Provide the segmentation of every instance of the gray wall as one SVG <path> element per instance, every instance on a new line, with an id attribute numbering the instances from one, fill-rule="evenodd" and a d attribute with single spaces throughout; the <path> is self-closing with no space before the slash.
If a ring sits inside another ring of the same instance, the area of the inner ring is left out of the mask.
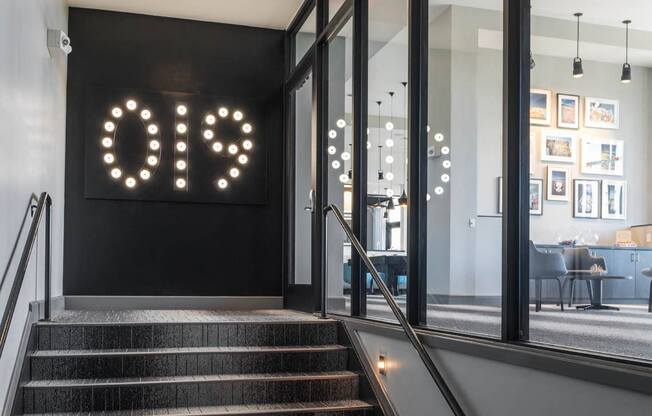
<path id="1" fill-rule="evenodd" d="M 49 191 L 53 195 L 52 293 L 59 296 L 62 292 L 63 221 L 66 84 L 66 58 L 60 53 L 49 56 L 46 41 L 47 28 L 67 30 L 67 6 L 64 0 L 4 0 L 0 17 L 0 86 L 0 124 L 2 128 L 0 135 L 0 264 L 4 268 L 8 261 L 29 196 L 33 192 Z M 0 400 L 4 401 L 8 382 L 27 315 L 29 301 L 35 297 L 35 276 L 43 277 L 43 236 L 41 232 L 38 247 L 34 253 L 8 337 L 8 343 L 0 361 Z M 4 307 L 14 275 L 18 258 L 14 258 L 12 267 L 0 295 L 0 304 Z M 42 297 L 42 280 L 38 284 L 38 297 Z"/>
<path id="2" fill-rule="evenodd" d="M 497 416 L 514 415 L 545 416 L 556 414 L 586 416 L 647 414 L 652 404 L 651 396 L 559 375 L 441 349 L 430 349 L 430 354 L 442 372 L 466 412 L 467 416 Z M 358 334 L 371 365 L 375 367 L 375 361 L 380 354 L 385 355 L 388 368 L 386 375 L 379 377 L 399 415 L 448 415 L 452 414 L 411 344 L 407 341 L 397 339 L 392 335 L 385 336 L 378 333 L 359 330 Z"/>

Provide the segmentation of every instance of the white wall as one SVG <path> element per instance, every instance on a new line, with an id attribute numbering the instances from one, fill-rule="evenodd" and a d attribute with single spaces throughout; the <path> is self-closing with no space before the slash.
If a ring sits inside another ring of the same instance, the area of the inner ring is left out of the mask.
<path id="1" fill-rule="evenodd" d="M 62 294 L 63 227 L 66 95 L 66 58 L 58 53 L 51 59 L 46 46 L 47 27 L 67 30 L 67 6 L 65 0 L 3 0 L 0 15 L 0 144 L 0 267 L 4 268 L 8 261 L 30 193 L 50 192 L 53 198 L 52 291 L 54 296 Z M 39 275 L 38 290 L 42 299 L 43 247 L 43 236 L 41 232 L 38 248 L 33 255 L 30 271 L 26 277 L 9 335 L 7 344 L 0 360 L 0 400 L 4 401 L 7 387 L 27 313 L 29 301 L 34 299 L 35 277 Z M 0 294 L 0 305 L 3 311 L 14 274 L 10 272 Z M 14 270 L 18 259 L 14 258 Z"/>

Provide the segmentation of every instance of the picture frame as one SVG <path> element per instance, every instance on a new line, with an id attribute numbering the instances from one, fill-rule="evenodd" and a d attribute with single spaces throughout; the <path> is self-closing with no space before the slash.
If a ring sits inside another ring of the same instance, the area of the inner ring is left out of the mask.
<path id="1" fill-rule="evenodd" d="M 579 218 L 598 219 L 600 216 L 600 181 L 591 179 L 575 179 L 573 182 L 573 218 Z"/>
<path id="2" fill-rule="evenodd" d="M 530 89 L 530 124 L 535 125 L 551 126 L 552 113 L 551 109 L 552 105 L 551 101 L 552 97 L 552 94 L 550 90 L 538 89 Z"/>
<path id="3" fill-rule="evenodd" d="M 615 139 L 605 138 L 583 138 L 581 142 L 581 164 L 580 169 L 581 173 L 586 174 L 620 176 L 624 176 L 624 141 Z"/>
<path id="4" fill-rule="evenodd" d="M 580 97 L 576 95 L 557 93 L 557 128 L 579 129 L 580 123 Z"/>
<path id="5" fill-rule="evenodd" d="M 546 195 L 546 199 L 552 201 L 561 201 L 568 202 L 570 199 L 570 169 L 566 167 L 556 166 L 547 166 Z"/>
<path id="6" fill-rule="evenodd" d="M 530 208 L 530 215 L 540 216 L 543 215 L 543 179 L 531 178 L 530 181 L 530 198 L 529 202 Z M 503 182 L 502 177 L 497 177 L 498 187 L 498 206 L 497 208 L 498 214 L 502 214 L 503 210 L 502 206 L 503 192 Z"/>
<path id="7" fill-rule="evenodd" d="M 543 130 L 541 133 L 540 147 L 541 155 L 541 161 L 549 162 L 574 163 L 576 160 L 576 141 L 575 134 L 569 132 L 557 130 Z"/>
<path id="8" fill-rule="evenodd" d="M 626 220 L 627 202 L 627 182 L 620 180 L 603 180 L 601 187 L 601 218 L 605 219 L 620 220 Z"/>
<path id="9" fill-rule="evenodd" d="M 529 171 L 531 177 L 535 174 L 536 149 L 536 135 L 534 131 L 530 132 L 530 150 L 529 154 L 530 158 L 529 163 Z"/>
<path id="10" fill-rule="evenodd" d="M 585 127 L 606 129 L 619 129 L 620 118 L 619 107 L 619 100 L 590 97 L 586 97 L 585 100 L 584 111 L 585 109 L 584 124 Z"/>

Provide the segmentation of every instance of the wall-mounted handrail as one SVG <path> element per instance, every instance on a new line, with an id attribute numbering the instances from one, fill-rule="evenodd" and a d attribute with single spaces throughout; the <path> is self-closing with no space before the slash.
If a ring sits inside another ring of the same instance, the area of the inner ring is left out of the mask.
<path id="1" fill-rule="evenodd" d="M 50 320 L 51 298 L 50 290 L 51 256 L 51 210 L 52 200 L 47 192 L 42 192 L 39 197 L 27 238 L 20 259 L 18 266 L 2 317 L 0 324 L 0 357 L 3 352 L 25 275 L 27 271 L 31 254 L 37 238 L 39 226 L 45 212 L 45 262 L 44 273 L 45 277 L 44 296 L 44 320 Z M 32 204 L 32 197 L 27 208 L 29 210 Z M 5 274 L 10 266 L 8 264 Z"/>
<path id="2" fill-rule="evenodd" d="M 0 281 L 0 289 L 3 287 L 17 249 L 20 241 L 20 237 L 22 234 L 27 218 L 30 213 L 33 215 L 36 207 L 38 203 L 38 198 L 36 194 L 32 193 L 29 198 L 17 235 L 17 236 L 8 259 L 7 264 Z"/>
<path id="3" fill-rule="evenodd" d="M 455 416 L 464 416 L 465 414 L 451 390 L 422 343 L 419 339 L 414 329 L 408 322 L 405 316 L 393 297 L 385 283 L 381 278 L 377 270 L 361 244 L 346 221 L 340 209 L 335 204 L 330 204 L 324 208 L 324 223 L 329 213 L 333 213 L 335 217 L 373 278 L 374 282 L 380 290 L 410 342 L 416 350 L 426 368 Z M 322 261 L 321 306 L 321 316 L 326 318 L 327 292 L 327 266 L 326 255 L 327 239 L 324 237 L 323 247 L 324 255 Z M 326 237 L 326 230 L 324 234 Z"/>

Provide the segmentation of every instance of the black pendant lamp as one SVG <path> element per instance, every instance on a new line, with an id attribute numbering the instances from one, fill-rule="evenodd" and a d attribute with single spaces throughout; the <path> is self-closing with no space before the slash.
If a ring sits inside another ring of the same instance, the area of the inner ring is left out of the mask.
<path id="1" fill-rule="evenodd" d="M 404 183 L 402 192 L 398 200 L 399 206 L 403 208 L 408 206 L 408 198 L 406 193 L 406 189 L 408 181 L 407 159 L 407 155 L 408 139 L 406 134 L 404 141 L 404 155 L 403 159 L 404 167 Z M 404 104 L 405 118 L 407 121 L 408 117 L 407 90 L 407 82 L 401 82 L 404 89 Z"/>
<path id="2" fill-rule="evenodd" d="M 626 58 L 622 68 L 621 81 L 623 83 L 631 83 L 631 67 L 628 61 L 628 37 L 629 25 L 631 22 L 631 20 L 625 20 L 622 22 L 626 27 Z"/>
<path id="3" fill-rule="evenodd" d="M 403 189 L 402 193 L 398 200 L 399 206 L 402 207 L 407 207 L 408 203 L 408 198 L 405 189 Z"/>
<path id="4" fill-rule="evenodd" d="M 389 210 L 393 210 L 395 207 L 394 201 L 393 197 L 390 197 L 388 202 L 387 209 Z"/>
<path id="5" fill-rule="evenodd" d="M 580 78 L 584 76 L 582 65 L 582 60 L 579 56 L 579 47 L 580 25 L 580 17 L 584 14 L 582 13 L 578 12 L 573 15 L 577 18 L 577 31 L 576 56 L 573 61 L 573 77 Z"/>
<path id="6" fill-rule="evenodd" d="M 384 173 L 382 169 L 381 158 L 381 153 L 382 147 L 380 139 L 381 121 L 381 106 L 382 102 L 381 101 L 377 101 L 378 109 L 377 130 L 378 152 L 379 163 L 378 166 L 378 180 L 380 181 L 384 179 Z"/>

